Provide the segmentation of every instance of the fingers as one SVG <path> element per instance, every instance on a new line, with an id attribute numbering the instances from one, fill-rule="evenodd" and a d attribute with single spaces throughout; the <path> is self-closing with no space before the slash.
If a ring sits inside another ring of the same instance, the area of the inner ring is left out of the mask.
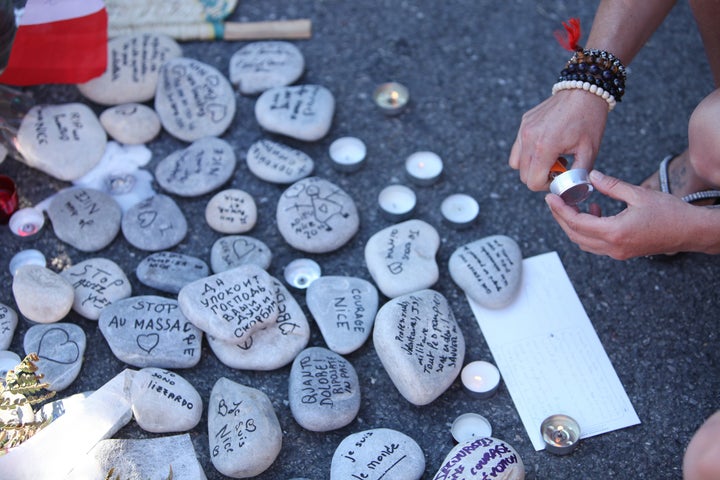
<path id="1" fill-rule="evenodd" d="M 589 174 L 589 178 L 594 187 L 601 193 L 610 197 L 630 204 L 636 195 L 636 189 L 641 188 L 623 181 L 617 178 L 604 174 L 597 170 L 592 170 Z"/>

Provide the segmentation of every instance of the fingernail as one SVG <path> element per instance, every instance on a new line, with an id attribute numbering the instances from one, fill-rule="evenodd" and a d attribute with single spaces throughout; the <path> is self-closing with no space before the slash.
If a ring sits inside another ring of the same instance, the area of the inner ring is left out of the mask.
<path id="1" fill-rule="evenodd" d="M 604 175 L 600 172 L 596 170 L 592 170 L 589 174 L 589 177 L 591 181 L 601 181 L 604 179 Z"/>

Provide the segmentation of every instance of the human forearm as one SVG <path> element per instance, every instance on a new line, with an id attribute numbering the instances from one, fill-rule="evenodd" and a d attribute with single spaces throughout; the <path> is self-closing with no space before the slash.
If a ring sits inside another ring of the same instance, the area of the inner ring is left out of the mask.
<path id="1" fill-rule="evenodd" d="M 694 207 L 697 209 L 692 218 L 688 218 L 689 222 L 686 238 L 687 246 L 683 250 L 688 251 L 692 251 L 715 255 L 720 253 L 720 208 L 712 208 Z"/>

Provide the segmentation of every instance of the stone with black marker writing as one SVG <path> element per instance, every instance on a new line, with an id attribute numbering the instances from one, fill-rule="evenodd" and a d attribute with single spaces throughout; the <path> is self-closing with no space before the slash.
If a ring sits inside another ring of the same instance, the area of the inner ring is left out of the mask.
<path id="1" fill-rule="evenodd" d="M 83 362 L 83 357 L 86 347 L 86 336 L 84 330 L 78 325 L 62 322 L 51 324 L 35 325 L 29 328 L 23 339 L 23 347 L 26 355 L 34 352 L 38 354 L 39 359 L 36 363 L 38 369 L 38 373 L 43 375 L 42 381 L 49 383 L 48 390 L 61 391 L 68 387 L 77 377 L 80 372 Z"/>
<path id="2" fill-rule="evenodd" d="M 5 350 L 10 346 L 18 321 L 17 313 L 10 307 L 0 302 L 0 350 Z"/>
<path id="3" fill-rule="evenodd" d="M 92 258 L 73 265 L 60 273 L 71 284 L 75 292 L 73 306 L 73 310 L 84 317 L 91 320 L 97 320 L 102 310 L 114 301 L 129 297 L 131 293 L 131 284 L 120 266 L 111 260 L 104 258 Z"/>
<path id="4" fill-rule="evenodd" d="M 257 238 L 245 235 L 229 235 L 218 238 L 212 245 L 210 253 L 210 265 L 213 272 L 218 273 L 244 265 L 253 264 L 265 270 L 270 266 L 272 259 L 272 253 L 269 247 L 263 242 Z"/>

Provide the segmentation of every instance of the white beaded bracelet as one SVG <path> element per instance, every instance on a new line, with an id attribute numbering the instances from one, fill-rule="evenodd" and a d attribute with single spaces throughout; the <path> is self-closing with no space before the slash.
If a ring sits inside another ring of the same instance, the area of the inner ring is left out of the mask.
<path id="1" fill-rule="evenodd" d="M 577 80 L 566 80 L 564 81 L 560 81 L 554 84 L 552 90 L 553 95 L 561 90 L 580 89 L 590 92 L 606 100 L 608 104 L 609 111 L 611 111 L 615 108 L 616 100 L 614 96 L 602 88 L 588 82 L 584 82 Z"/>

